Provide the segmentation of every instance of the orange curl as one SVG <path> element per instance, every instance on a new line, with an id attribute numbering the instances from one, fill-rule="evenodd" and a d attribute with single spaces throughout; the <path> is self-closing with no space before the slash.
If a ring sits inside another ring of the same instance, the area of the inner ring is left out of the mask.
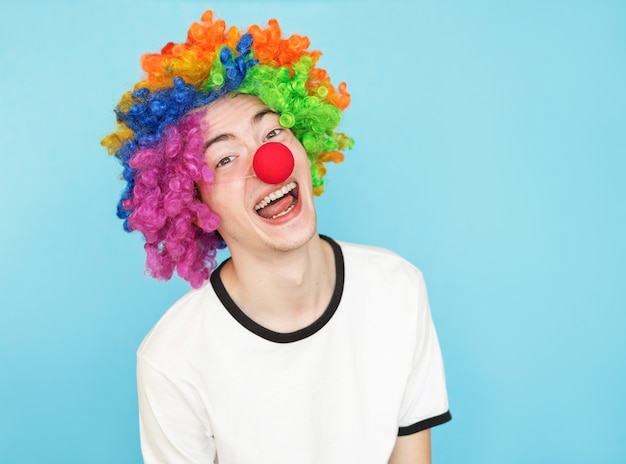
<path id="1" fill-rule="evenodd" d="M 224 32 L 226 29 L 226 25 L 223 20 L 219 20 L 214 23 L 212 22 L 205 22 L 205 24 L 193 23 L 189 29 L 186 44 L 191 45 L 195 44 L 200 46 L 200 48 L 209 49 L 214 48 L 215 44 L 223 42 Z"/>
<path id="2" fill-rule="evenodd" d="M 225 42 L 231 49 L 235 49 L 240 39 L 242 34 L 241 33 L 235 26 L 231 26 L 228 30 L 226 34 Z"/>
<path id="3" fill-rule="evenodd" d="M 253 38 L 255 58 L 259 59 L 260 63 L 269 65 L 274 67 L 279 66 L 288 66 L 297 61 L 304 55 L 310 56 L 315 62 L 321 53 L 317 51 L 309 52 L 305 51 L 310 45 L 310 39 L 305 36 L 293 35 L 286 39 L 282 39 L 282 35 L 280 27 L 276 19 L 269 19 L 267 29 L 262 29 L 257 25 L 250 26 L 247 31 Z"/>
<path id="4" fill-rule="evenodd" d="M 338 87 L 338 92 L 333 91 L 329 91 L 327 99 L 330 103 L 336 106 L 340 109 L 343 110 L 349 106 L 350 102 L 350 95 L 346 89 L 347 86 L 345 82 L 341 82 Z"/>
<path id="5" fill-rule="evenodd" d="M 332 152 L 328 152 L 321 155 L 318 160 L 321 162 L 329 162 L 340 163 L 344 161 L 344 156 L 341 152 L 335 151 L 330 151 Z"/>
<path id="6" fill-rule="evenodd" d="M 227 44 L 235 46 L 241 35 L 236 28 L 231 27 L 225 35 L 226 23 L 222 20 L 213 21 L 213 13 L 209 10 L 204 13 L 201 18 L 202 23 L 193 23 L 188 30 L 186 42 L 177 44 L 170 42 L 163 47 L 159 54 L 146 54 L 142 56 L 141 63 L 143 69 L 146 74 L 145 80 L 148 88 L 155 89 L 172 86 L 174 76 L 180 76 L 187 82 L 195 86 L 200 86 L 208 79 L 213 61 L 222 45 Z"/>

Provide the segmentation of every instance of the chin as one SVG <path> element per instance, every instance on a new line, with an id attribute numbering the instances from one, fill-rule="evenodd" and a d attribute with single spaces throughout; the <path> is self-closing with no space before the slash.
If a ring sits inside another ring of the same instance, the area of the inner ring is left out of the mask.
<path id="1" fill-rule="evenodd" d="M 284 237 L 272 239 L 268 237 L 267 245 L 276 252 L 285 253 L 299 249 L 308 244 L 317 234 L 317 229 L 316 224 L 314 221 L 309 228 L 302 228 L 297 231 L 292 231 Z"/>

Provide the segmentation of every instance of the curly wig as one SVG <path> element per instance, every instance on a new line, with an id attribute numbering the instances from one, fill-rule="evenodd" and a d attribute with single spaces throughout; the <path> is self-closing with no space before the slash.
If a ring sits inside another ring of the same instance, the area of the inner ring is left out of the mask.
<path id="1" fill-rule="evenodd" d="M 217 231 L 221 219 L 201 201 L 197 188 L 199 180 L 210 186 L 214 174 L 204 161 L 203 142 L 202 108 L 221 97 L 238 93 L 256 96 L 280 116 L 280 124 L 291 130 L 304 147 L 310 160 L 314 194 L 320 195 L 324 188 L 325 162 L 343 162 L 343 151 L 352 147 L 353 140 L 337 130 L 343 110 L 351 103 L 345 82 L 333 87 L 325 70 L 316 66 L 322 52 L 308 50 L 310 43 L 308 37 L 295 35 L 283 39 L 277 20 L 271 19 L 265 29 L 253 24 L 244 34 L 235 27 L 226 28 L 225 22 L 214 18 L 210 9 L 202 15 L 201 22 L 192 24 L 184 43 L 169 43 L 157 54 L 145 54 L 141 60 L 145 78 L 123 95 L 115 109 L 118 129 L 100 142 L 123 166 L 122 178 L 127 182 L 116 210 L 127 231 L 139 230 L 145 239 L 147 273 L 156 278 L 166 280 L 176 272 L 194 287 L 202 286 L 216 266 L 216 252 L 226 246 Z"/>

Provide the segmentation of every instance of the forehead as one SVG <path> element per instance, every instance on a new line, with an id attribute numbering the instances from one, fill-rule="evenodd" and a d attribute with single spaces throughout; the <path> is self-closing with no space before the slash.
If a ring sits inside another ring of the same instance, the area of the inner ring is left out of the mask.
<path id="1" fill-rule="evenodd" d="M 255 121 L 255 117 L 261 113 L 265 112 L 269 109 L 258 97 L 249 95 L 239 94 L 233 97 L 226 96 L 207 106 L 203 118 L 205 135 L 212 136 L 223 133 L 231 133 L 239 130 L 247 130 Z"/>

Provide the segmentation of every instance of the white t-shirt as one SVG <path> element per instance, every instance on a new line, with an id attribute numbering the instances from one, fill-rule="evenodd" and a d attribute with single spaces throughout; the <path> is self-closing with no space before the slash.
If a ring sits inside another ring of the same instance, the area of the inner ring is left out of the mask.
<path id="1" fill-rule="evenodd" d="M 450 420 L 442 359 L 430 312 L 425 285 L 420 270 L 388 250 L 338 242 L 323 236 L 332 246 L 335 254 L 336 284 L 331 301 L 323 315 L 310 326 L 291 333 L 277 333 L 260 326 L 245 315 L 230 298 L 221 281 L 219 268 L 203 287 L 191 291 L 172 306 L 146 337 L 138 351 L 138 385 L 142 452 L 146 464 L 162 463 L 249 464 L 383 464 L 387 462 L 398 435 L 408 435 Z"/>

